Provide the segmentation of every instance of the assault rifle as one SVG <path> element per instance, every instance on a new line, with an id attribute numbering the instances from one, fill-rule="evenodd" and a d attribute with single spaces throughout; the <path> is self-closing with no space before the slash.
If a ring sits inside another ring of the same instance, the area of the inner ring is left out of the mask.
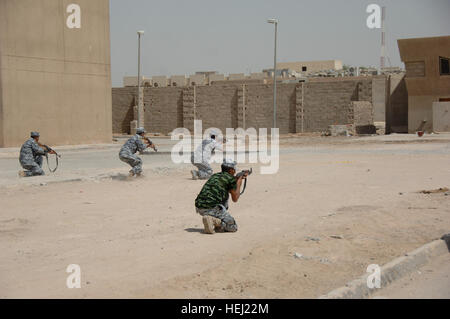
<path id="1" fill-rule="evenodd" d="M 149 146 L 147 147 L 149 147 L 153 148 L 156 153 L 158 151 L 156 147 L 151 140 L 147 137 L 143 137 L 144 142 Z"/>
<path id="2" fill-rule="evenodd" d="M 236 179 L 237 179 L 245 175 L 246 173 L 248 177 L 250 175 L 252 174 L 252 168 L 248 169 L 250 170 L 243 170 L 235 175 Z M 242 192 L 239 194 L 242 195 L 245 191 L 247 183 L 247 178 L 245 178 L 244 185 Z"/>
<path id="3" fill-rule="evenodd" d="M 45 155 L 47 163 L 48 168 L 50 172 L 54 173 L 57 169 L 59 165 L 59 158 L 61 158 L 61 155 L 60 155 L 54 150 L 50 147 L 44 144 L 42 144 L 38 142 L 38 145 L 43 148 L 46 152 Z M 56 165 L 54 169 L 51 169 L 49 165 L 48 154 L 49 153 L 51 153 L 55 155 L 56 163 Z"/>

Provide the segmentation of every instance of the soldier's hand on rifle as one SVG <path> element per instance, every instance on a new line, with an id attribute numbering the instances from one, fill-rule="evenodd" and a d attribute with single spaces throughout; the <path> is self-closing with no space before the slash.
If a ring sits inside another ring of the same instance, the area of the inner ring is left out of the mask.
<path id="1" fill-rule="evenodd" d="M 51 154 L 55 154 L 57 153 L 53 150 L 52 150 L 48 153 Z"/>

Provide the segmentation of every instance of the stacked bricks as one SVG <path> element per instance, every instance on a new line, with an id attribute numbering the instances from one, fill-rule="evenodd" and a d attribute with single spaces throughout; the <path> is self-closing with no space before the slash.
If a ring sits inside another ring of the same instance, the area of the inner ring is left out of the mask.
<path id="1" fill-rule="evenodd" d="M 247 85 L 246 98 L 246 127 L 252 127 L 256 129 L 263 128 L 269 128 L 273 127 L 273 85 L 259 84 Z M 296 89 L 297 83 L 285 84 L 277 86 L 277 126 L 281 134 L 295 132 L 296 120 L 295 121 L 296 107 Z"/>
<path id="2" fill-rule="evenodd" d="M 247 106 L 248 86 L 244 84 L 238 89 L 237 94 L 237 99 L 238 97 L 237 106 L 237 122 L 235 126 L 240 128 L 247 129 Z"/>
<path id="3" fill-rule="evenodd" d="M 300 133 L 304 132 L 304 127 L 303 98 L 305 95 L 305 85 L 303 82 L 302 84 L 297 86 L 296 89 L 296 113 L 295 117 L 296 127 L 295 132 L 299 132 Z"/>
<path id="4" fill-rule="evenodd" d="M 237 121 L 238 88 L 235 86 L 200 86 L 196 87 L 196 98 L 195 119 L 202 120 L 203 129 L 214 127 L 219 129 L 224 133 L 226 132 L 226 128 L 232 128 L 236 125 Z"/>
<path id="5" fill-rule="evenodd" d="M 135 119 L 134 114 L 134 108 L 136 101 L 137 87 L 125 87 L 123 88 L 112 88 L 112 115 L 113 133 L 121 133 L 130 134 L 131 130 L 130 126 L 130 122 Z"/>
<path id="6" fill-rule="evenodd" d="M 192 132 L 193 132 L 194 128 L 195 110 L 195 93 L 196 87 L 187 87 L 183 89 L 182 98 L 183 107 L 182 105 L 183 118 L 183 126 Z"/>
<path id="7" fill-rule="evenodd" d="M 304 123 L 304 132 L 322 132 L 327 130 L 329 125 L 347 124 L 348 118 L 349 106 L 351 101 L 368 100 L 371 102 L 371 79 L 354 81 L 350 80 L 346 81 L 305 82 L 304 87 L 305 93 L 303 97 Z"/>
<path id="8" fill-rule="evenodd" d="M 167 87 L 165 88 L 159 87 L 157 88 L 145 88 L 144 93 L 144 105 L 145 129 L 149 132 L 167 134 L 171 132 L 174 128 L 183 126 L 183 115 L 182 111 L 183 107 L 183 87 Z"/>

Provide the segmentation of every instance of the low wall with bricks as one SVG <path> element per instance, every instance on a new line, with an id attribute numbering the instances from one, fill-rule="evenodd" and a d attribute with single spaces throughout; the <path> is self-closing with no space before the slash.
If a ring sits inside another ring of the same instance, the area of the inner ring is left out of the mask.
<path id="1" fill-rule="evenodd" d="M 126 87 L 122 88 L 112 88 L 112 132 L 116 134 L 120 133 L 129 134 L 130 132 L 130 123 L 134 117 L 134 112 L 135 98 L 137 94 L 137 88 L 133 87 Z"/>
<path id="2" fill-rule="evenodd" d="M 254 83 L 232 83 L 206 86 L 145 88 L 144 93 L 145 125 L 147 131 L 167 134 L 177 127 L 184 127 L 193 131 L 194 119 L 203 120 L 203 129 L 214 127 L 221 129 L 224 133 L 226 128 L 269 128 L 273 126 L 273 88 L 272 84 Z M 352 102 L 359 101 L 371 102 L 364 104 L 364 112 L 372 114 L 368 108 L 372 107 L 372 78 L 341 79 L 337 80 L 327 79 L 316 79 L 312 81 L 301 83 L 278 83 L 277 88 L 277 126 L 281 133 L 312 132 L 322 132 L 327 130 L 329 125 L 344 124 L 354 124 L 349 122 L 350 117 L 358 114 L 349 114 L 354 108 Z M 132 119 L 134 98 L 136 92 L 136 88 L 113 88 L 113 125 L 114 133 L 129 133 L 129 123 Z"/>
<path id="3" fill-rule="evenodd" d="M 144 123 L 145 128 L 148 132 L 152 132 L 165 134 L 169 133 L 174 129 L 178 127 L 183 127 L 183 88 L 179 87 L 160 87 L 156 88 L 144 88 Z"/>

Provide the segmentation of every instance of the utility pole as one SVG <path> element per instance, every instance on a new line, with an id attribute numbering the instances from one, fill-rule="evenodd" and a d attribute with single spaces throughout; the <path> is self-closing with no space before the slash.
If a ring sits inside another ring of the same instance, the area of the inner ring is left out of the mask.
<path id="1" fill-rule="evenodd" d="M 141 65 L 140 67 L 141 61 L 141 37 L 144 33 L 144 31 L 139 31 L 137 32 L 138 36 L 138 93 L 137 114 L 137 128 L 142 127 L 143 124 L 141 120 L 141 116 L 143 115 L 143 100 L 141 84 Z"/>
<path id="2" fill-rule="evenodd" d="M 276 19 L 268 19 L 268 21 L 267 22 L 275 25 L 275 31 L 274 52 L 274 58 L 273 79 L 273 128 L 276 128 L 277 104 L 276 106 L 276 64 L 277 58 L 276 60 L 277 46 L 277 30 L 278 20 Z"/>

